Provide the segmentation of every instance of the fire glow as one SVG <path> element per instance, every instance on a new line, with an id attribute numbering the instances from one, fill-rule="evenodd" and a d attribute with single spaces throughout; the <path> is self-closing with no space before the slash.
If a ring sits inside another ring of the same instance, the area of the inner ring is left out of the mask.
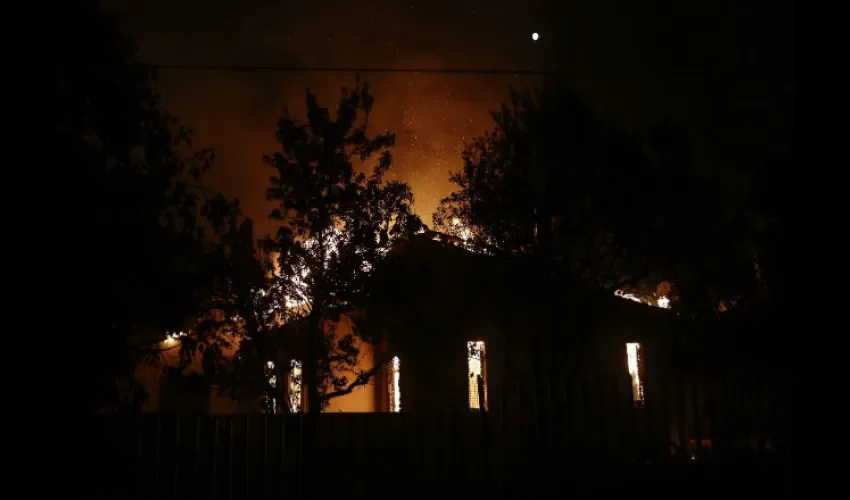
<path id="1" fill-rule="evenodd" d="M 273 391 L 277 386 L 277 377 L 274 373 L 275 364 L 272 360 L 266 362 L 266 370 L 265 370 L 269 385 Z M 274 414 L 278 413 L 277 399 L 274 397 L 267 397 L 267 402 L 269 410 Z"/>
<path id="2" fill-rule="evenodd" d="M 300 361 L 292 359 L 290 364 L 289 385 L 289 393 L 290 411 L 293 413 L 300 413 L 303 411 L 302 388 L 302 365 Z"/>
<path id="3" fill-rule="evenodd" d="M 627 293 L 621 290 L 617 290 L 613 293 L 618 297 L 635 302 L 664 309 L 670 309 L 670 299 L 666 296 L 663 295 L 653 299 L 642 298 L 630 293 Z"/>
<path id="4" fill-rule="evenodd" d="M 485 345 L 484 341 L 467 341 L 468 360 L 469 382 L 469 406 L 471 410 L 487 411 L 487 395 L 486 372 L 484 364 L 486 359 Z M 480 395 L 484 396 L 482 401 Z"/>
<path id="5" fill-rule="evenodd" d="M 400 384 L 400 361 L 397 356 L 392 358 L 390 366 L 390 381 L 389 385 L 390 407 L 390 412 L 396 413 L 401 411 Z"/>
<path id="6" fill-rule="evenodd" d="M 167 333 L 165 338 L 164 343 L 168 345 L 172 345 L 178 342 L 180 338 L 188 336 L 186 332 L 181 331 L 179 332 Z"/>
<path id="7" fill-rule="evenodd" d="M 466 226 L 462 224 L 460 219 L 455 216 L 452 220 L 452 226 L 458 228 L 459 236 L 463 242 L 468 242 L 471 238 L 471 233 L 470 229 Z"/>
<path id="8" fill-rule="evenodd" d="M 637 405 L 641 405 L 644 400 L 644 391 L 643 382 L 641 378 L 640 361 L 640 343 L 627 343 L 626 345 L 628 370 L 632 383 L 633 402 Z"/>

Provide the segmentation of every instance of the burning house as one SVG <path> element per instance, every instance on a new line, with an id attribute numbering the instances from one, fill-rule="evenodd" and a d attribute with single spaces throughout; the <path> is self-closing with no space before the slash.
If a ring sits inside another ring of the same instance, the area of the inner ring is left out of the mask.
<path id="1" fill-rule="evenodd" d="M 667 366 L 663 354 L 677 327 L 676 316 L 661 307 L 651 307 L 630 296 L 592 293 L 554 279 L 551 274 L 530 264 L 506 264 L 497 258 L 477 255 L 422 235 L 394 249 L 374 273 L 376 294 L 364 312 L 370 323 L 384 332 L 383 340 L 374 344 L 360 341 L 359 370 L 368 371 L 381 362 L 372 379 L 345 395 L 330 400 L 326 412 L 480 411 L 503 404 L 502 397 L 511 387 L 535 385 L 582 376 L 620 376 L 636 407 L 645 404 L 647 372 L 663 373 Z M 214 387 L 199 390 L 204 396 L 182 397 L 186 377 L 167 377 L 160 367 L 139 367 L 139 377 L 151 395 L 145 411 L 186 410 L 221 413 L 260 412 L 259 399 L 234 400 Z M 286 397 L 271 402 L 273 410 L 297 413 L 306 410 L 301 359 L 294 359 L 269 361 L 269 383 L 284 390 Z M 355 328 L 349 317 L 324 325 L 337 336 L 350 336 Z M 166 365 L 176 365 L 177 350 L 164 356 Z M 182 340 L 179 333 L 168 336 L 164 343 L 177 344 Z M 201 373 L 199 361 L 185 373 Z M 225 356 L 236 355 L 235 346 Z"/>

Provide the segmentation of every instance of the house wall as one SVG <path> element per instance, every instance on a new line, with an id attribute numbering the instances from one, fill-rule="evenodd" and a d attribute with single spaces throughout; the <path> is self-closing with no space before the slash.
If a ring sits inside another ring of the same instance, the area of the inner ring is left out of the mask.
<path id="1" fill-rule="evenodd" d="M 172 378 L 167 374 L 168 369 L 179 366 L 179 341 L 164 340 L 155 347 L 162 350 L 159 363 L 155 365 L 139 364 L 136 370 L 136 377 L 143 385 L 149 396 L 142 408 L 142 412 L 173 411 L 198 411 L 206 413 L 229 414 L 257 412 L 261 409 L 259 397 L 235 401 L 227 394 L 219 394 L 218 387 L 209 385 L 202 389 L 185 385 L 192 383 L 193 375 L 197 376 L 203 373 L 200 354 L 196 354 L 191 363 L 183 373 L 183 377 Z M 355 388 L 352 393 L 331 400 L 325 412 L 365 412 L 386 411 L 388 404 L 385 397 L 380 395 L 385 392 L 387 382 L 384 377 L 382 386 L 377 379 L 366 385 Z M 359 369 L 368 370 L 374 366 L 375 354 L 379 349 L 364 343 L 361 348 Z M 332 329 L 339 338 L 352 333 L 351 321 L 342 317 L 339 322 L 329 323 L 324 327 Z M 224 350 L 224 357 L 232 358 L 238 350 L 238 341 L 233 348 Z M 349 379 L 353 379 L 355 375 L 351 372 Z"/>
<path id="2" fill-rule="evenodd" d="M 356 388 L 349 394 L 331 399 L 325 412 L 372 412 L 381 411 L 385 407 L 378 392 L 381 380 L 377 377 L 367 384 Z M 364 371 L 374 368 L 376 353 L 380 352 L 380 347 L 376 347 L 362 341 L 359 345 L 360 349 L 359 369 Z M 352 333 L 352 321 L 345 317 L 341 317 L 339 322 L 333 324 L 333 329 L 338 337 L 343 337 Z M 348 373 L 349 383 L 357 375 L 353 373 Z"/>
<path id="3" fill-rule="evenodd" d="M 402 411 L 442 411 L 468 408 L 466 341 L 482 340 L 486 341 L 488 400 L 490 408 L 496 408 L 518 391 L 517 387 L 537 389 L 539 379 L 551 383 L 576 377 L 618 377 L 624 386 L 629 387 L 626 342 L 640 342 L 645 368 L 658 372 L 656 378 L 666 373 L 665 344 L 677 327 L 671 312 L 608 295 L 589 294 L 550 279 L 551 273 L 489 264 L 493 260 L 456 252 L 452 249 L 434 250 L 434 245 L 411 245 L 394 263 L 388 281 L 383 313 L 392 325 L 393 349 L 400 353 L 402 368 Z"/>
<path id="4" fill-rule="evenodd" d="M 400 358 L 401 411 L 452 411 L 468 409 L 469 389 L 466 341 L 484 340 L 487 352 L 486 373 L 489 407 L 497 408 L 519 387 L 536 387 L 539 380 L 555 381 L 580 375 L 612 375 L 628 378 L 625 342 L 640 342 L 646 369 L 654 379 L 663 379 L 667 370 L 666 342 L 676 325 L 671 313 L 609 295 L 589 295 L 550 279 L 547 270 L 515 268 L 453 248 L 440 248 L 429 242 L 414 242 L 392 255 L 374 302 L 378 305 L 366 314 L 378 316 L 390 339 L 379 346 L 362 345 L 360 370 L 372 369 L 379 355 L 389 351 Z M 381 369 L 370 384 L 355 389 L 351 394 L 331 400 L 326 412 L 385 412 L 389 410 L 389 377 L 386 369 Z M 236 403 L 225 396 L 212 395 L 204 411 L 231 413 L 259 410 L 259 401 Z M 145 409 L 153 412 L 159 408 L 161 372 L 147 367 L 141 373 L 152 396 Z M 350 320 L 343 318 L 334 325 L 338 337 L 352 332 Z"/>
<path id="5" fill-rule="evenodd" d="M 626 342 L 640 341 L 646 368 L 653 370 L 657 335 L 655 328 L 664 328 L 647 319 L 647 307 L 613 298 L 626 306 L 600 305 L 555 311 L 537 304 L 516 304 L 509 308 L 497 308 L 500 313 L 472 312 L 463 321 L 456 321 L 451 314 L 423 316 L 415 315 L 405 324 L 405 335 L 391 347 L 385 343 L 380 346 L 362 345 L 360 370 L 370 370 L 373 366 L 377 355 L 390 348 L 400 360 L 401 411 L 449 412 L 468 409 L 469 387 L 466 341 L 484 340 L 487 352 L 486 373 L 489 408 L 499 408 L 506 390 L 509 394 L 518 386 L 529 387 L 541 376 L 550 381 L 569 377 L 566 367 L 569 350 L 573 345 L 564 340 L 582 328 L 592 341 L 584 347 L 579 369 L 580 374 L 628 376 L 625 349 Z M 221 414 L 241 413 L 259 411 L 259 400 L 235 401 L 211 387 L 209 400 L 204 404 L 190 398 L 184 399 L 183 407 L 174 405 L 174 399 L 164 402 L 166 378 L 161 367 L 140 367 L 139 374 L 151 396 L 144 411 L 190 409 Z M 350 394 L 331 400 L 325 412 L 385 412 L 389 410 L 389 373 L 385 366 L 368 385 L 357 388 Z M 351 332 L 351 322 L 343 317 L 335 327 L 336 335 L 343 336 Z M 165 366 L 177 366 L 176 350 L 165 354 Z M 197 359 L 187 373 L 200 373 L 200 365 Z M 655 371 L 663 374 L 663 368 Z"/>
<path id="6" fill-rule="evenodd" d="M 135 374 L 148 393 L 148 400 L 142 405 L 142 411 L 147 413 L 161 411 L 196 411 L 225 414 L 252 411 L 259 406 L 259 398 L 248 401 L 235 401 L 227 395 L 220 395 L 217 387 L 208 383 L 202 394 L 197 387 L 191 388 L 185 387 L 179 376 L 176 381 L 168 374 L 168 370 L 179 366 L 179 340 L 168 339 L 159 342 L 155 347 L 162 350 L 157 364 L 140 363 L 137 367 Z M 203 374 L 200 353 L 196 353 L 188 367 L 184 370 L 183 375 L 196 376 Z M 225 358 L 232 358 L 238 350 L 238 339 L 231 348 L 222 350 Z"/>

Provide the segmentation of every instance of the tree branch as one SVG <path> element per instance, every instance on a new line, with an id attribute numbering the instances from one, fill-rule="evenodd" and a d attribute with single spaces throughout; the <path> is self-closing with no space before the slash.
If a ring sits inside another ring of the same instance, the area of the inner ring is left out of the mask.
<path id="1" fill-rule="evenodd" d="M 626 280 L 621 281 L 614 286 L 608 288 L 607 292 L 612 292 L 625 287 L 632 286 L 649 276 L 649 272 L 644 271 L 644 272 L 639 273 L 632 277 Z"/>
<path id="2" fill-rule="evenodd" d="M 354 381 L 346 387 L 329 393 L 324 394 L 319 398 L 323 402 L 349 394 L 357 387 L 367 385 L 378 371 L 380 369 L 389 362 L 391 358 L 387 357 L 370 369 L 364 372 L 360 373 Z"/>
<path id="3" fill-rule="evenodd" d="M 180 347 L 182 344 L 182 342 L 179 342 L 174 345 L 169 347 L 163 348 L 154 348 L 139 346 L 133 346 L 133 348 L 137 350 L 146 354 L 159 353 L 171 350 Z M 160 342 L 152 342 L 153 345 Z"/>

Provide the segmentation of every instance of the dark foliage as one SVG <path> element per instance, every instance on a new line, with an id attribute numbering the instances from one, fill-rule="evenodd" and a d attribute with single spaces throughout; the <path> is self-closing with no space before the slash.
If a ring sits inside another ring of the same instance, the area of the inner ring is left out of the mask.
<path id="1" fill-rule="evenodd" d="M 198 315 L 210 284 L 209 274 L 201 270 L 214 224 L 205 221 L 203 175 L 214 162 L 211 149 L 192 150 L 191 132 L 160 108 L 150 69 L 138 61 L 134 44 L 120 32 L 115 19 L 101 10 L 96 2 L 60 2 L 57 7 L 56 124 L 56 265 L 58 310 L 55 341 L 58 352 L 57 377 L 74 376 L 74 395 L 57 403 L 90 409 L 137 404 L 144 391 L 133 377 L 134 368 L 143 356 L 157 354 L 148 347 L 163 339 L 166 332 L 187 329 Z M 115 390 L 117 381 L 126 391 Z"/>
<path id="2" fill-rule="evenodd" d="M 356 311 L 367 297 L 365 285 L 372 269 L 381 261 L 391 246 L 419 230 L 421 224 L 412 211 L 413 195 L 407 184 L 384 180 L 392 160 L 390 149 L 395 143 L 395 134 L 388 131 L 372 137 L 367 135 L 368 118 L 374 101 L 367 84 L 360 84 L 350 91 L 343 88 L 335 118 L 326 108 L 320 107 L 314 94 L 307 90 L 307 122 L 302 122 L 286 113 L 279 121 L 277 136 L 282 151 L 264 158 L 274 170 L 267 193 L 267 198 L 280 203 L 270 216 L 281 223 L 278 233 L 266 242 L 267 248 L 276 258 L 271 262 L 278 277 L 273 278 L 268 289 L 276 304 L 284 338 L 294 338 L 295 358 L 304 360 L 304 382 L 309 391 L 307 402 L 314 413 L 331 398 L 346 394 L 367 383 L 385 360 L 376 359 L 374 368 L 365 370 L 358 368 L 361 341 L 379 341 L 374 334 L 354 328 L 353 334 L 340 335 L 333 331 L 333 324 L 342 314 Z M 365 162 L 374 156 L 379 160 L 369 174 L 356 171 L 354 161 Z M 289 359 L 285 358 L 277 366 L 289 366 Z"/>
<path id="3" fill-rule="evenodd" d="M 433 220 L 438 229 L 460 237 L 467 247 L 485 252 L 534 257 L 549 263 L 552 271 L 607 292 L 625 288 L 649 297 L 662 282 L 669 290 L 671 283 L 675 308 L 692 312 L 714 312 L 721 303 L 727 308 L 744 303 L 755 294 L 756 278 L 750 227 L 745 216 L 746 200 L 733 202 L 717 184 L 696 174 L 692 167 L 687 137 L 680 128 L 665 123 L 644 137 L 627 133 L 614 119 L 599 116 L 570 88 L 556 84 L 537 92 L 511 90 L 509 103 L 492 115 L 496 123 L 494 131 L 466 145 L 463 169 L 450 177 L 459 188 L 442 202 Z"/>
<path id="4" fill-rule="evenodd" d="M 596 286 L 614 290 L 625 280 L 645 274 L 652 217 L 658 199 L 654 198 L 657 175 L 644 156 L 637 138 L 628 136 L 614 121 L 597 118 L 581 98 L 566 88 L 550 87 L 536 93 L 511 90 L 511 104 L 494 113 L 495 131 L 466 145 L 463 170 L 451 176 L 460 189 L 445 199 L 434 219 L 436 226 L 449 231 L 455 226 L 469 226 L 472 244 L 511 254 L 540 256 L 558 263 L 560 268 L 584 279 Z"/>

